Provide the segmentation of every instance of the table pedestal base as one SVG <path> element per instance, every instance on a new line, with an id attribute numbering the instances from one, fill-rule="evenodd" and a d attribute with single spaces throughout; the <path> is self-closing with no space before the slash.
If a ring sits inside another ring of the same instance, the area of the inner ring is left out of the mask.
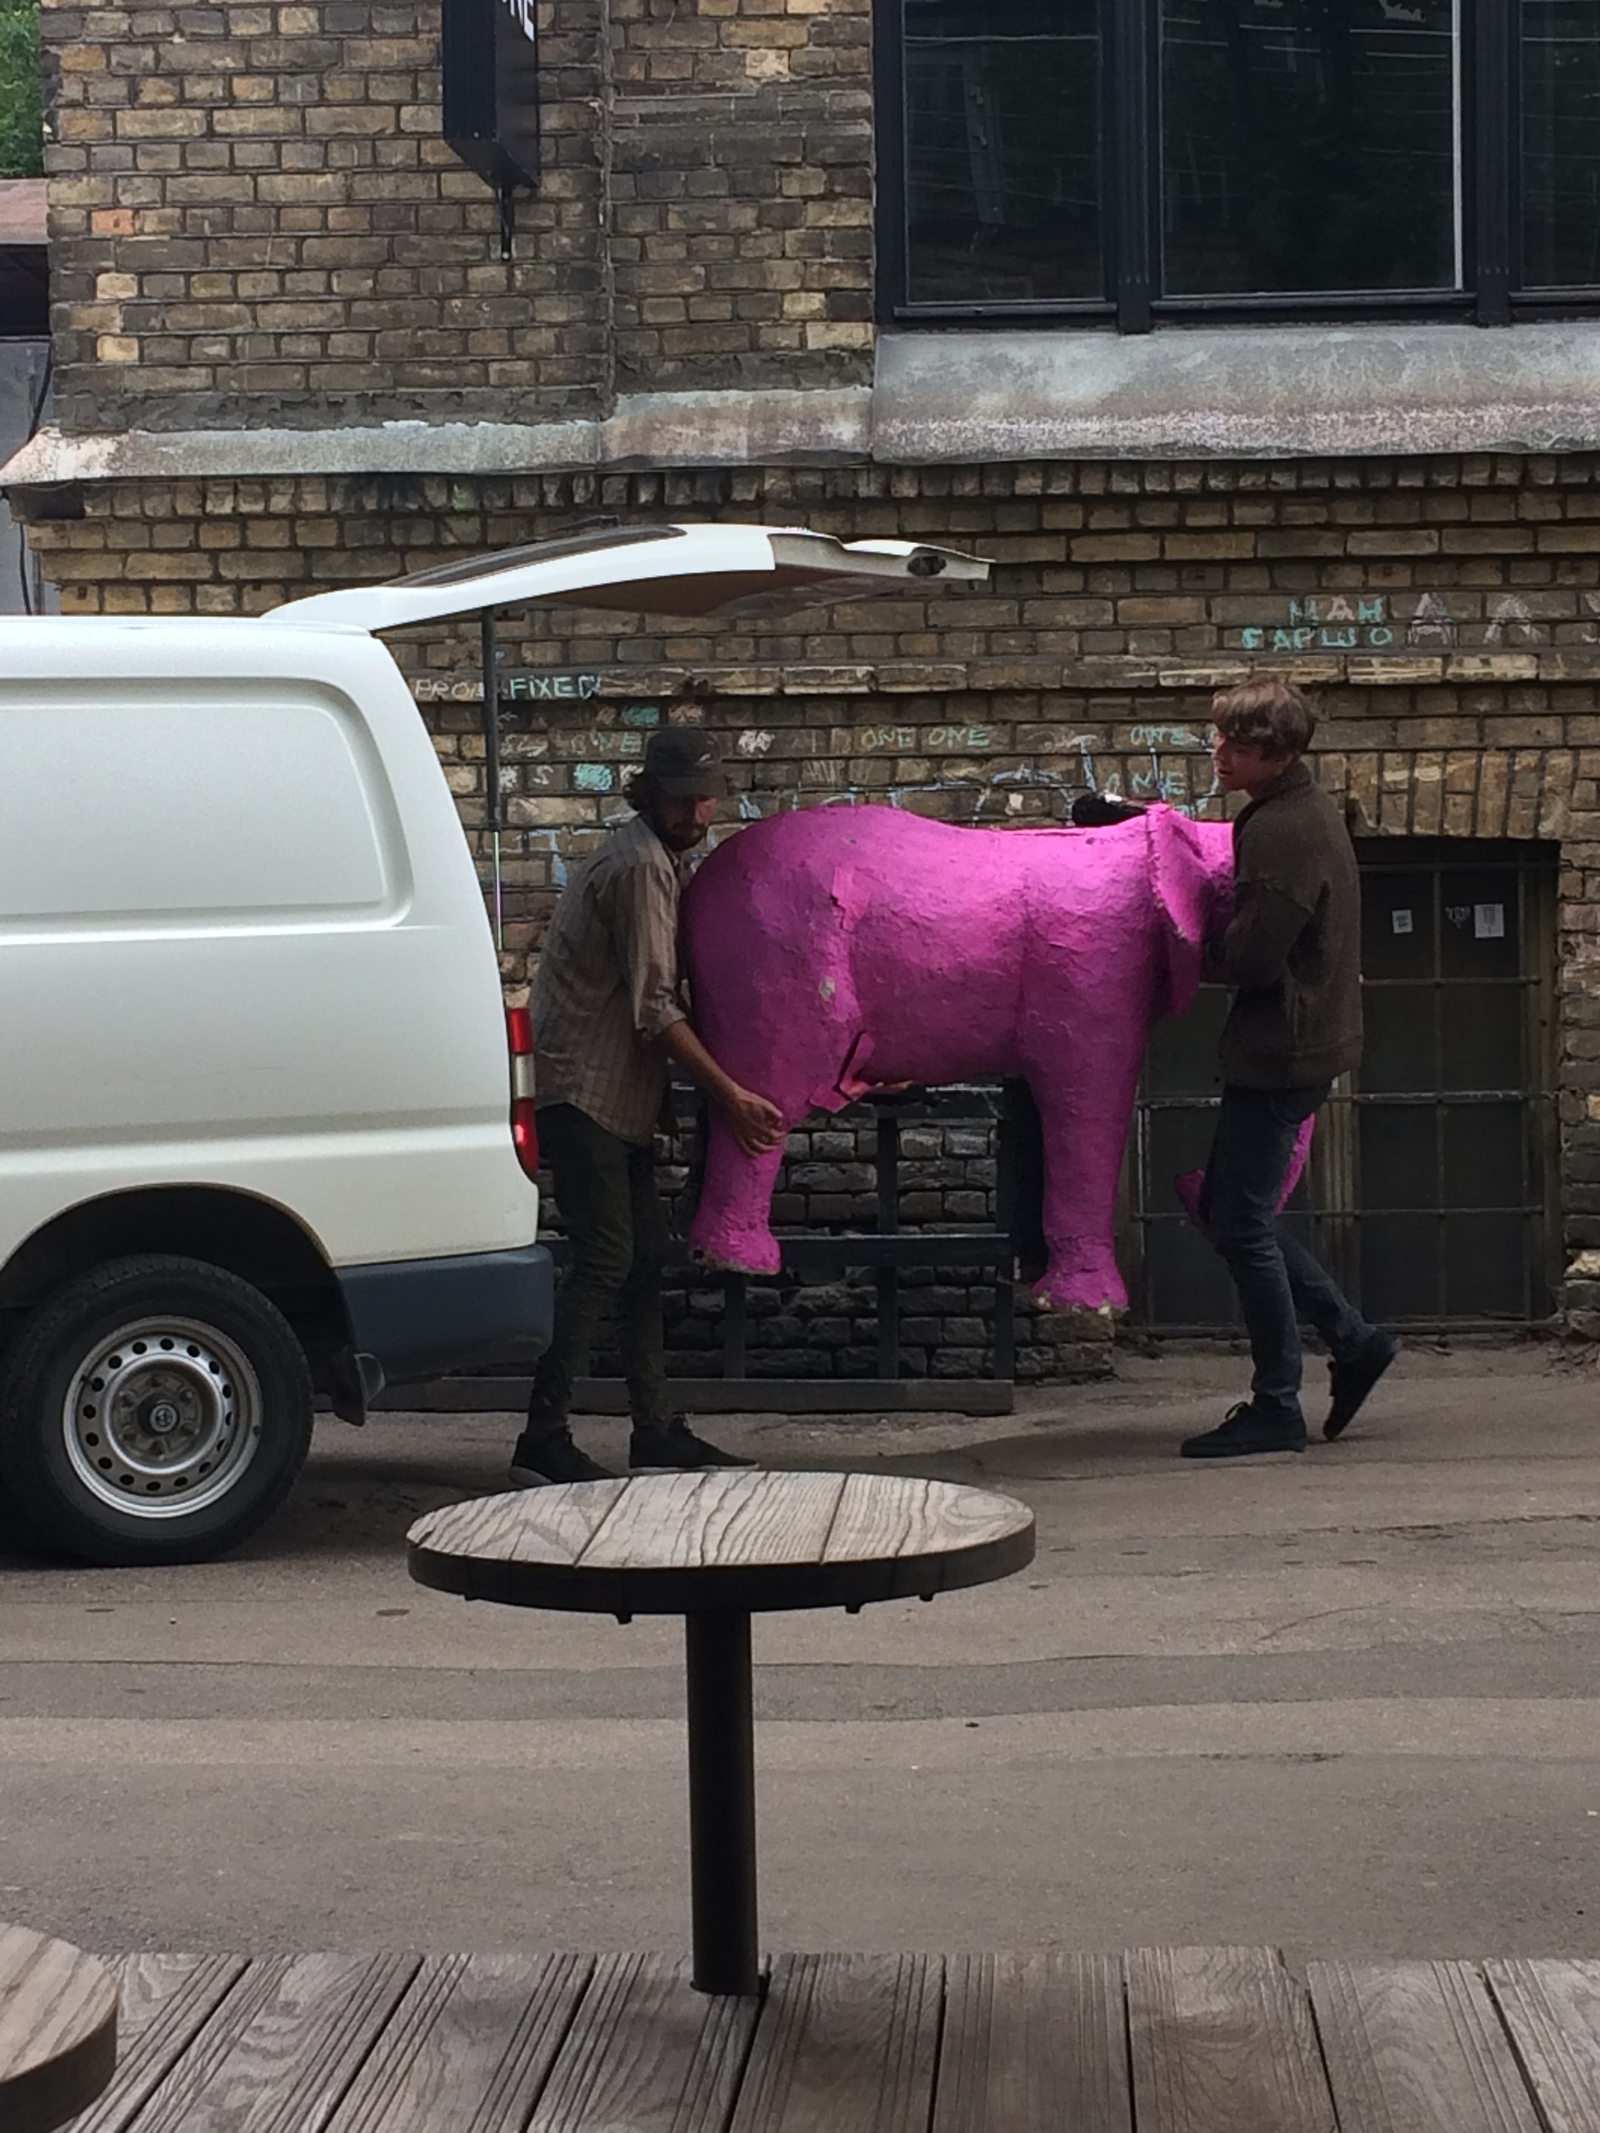
<path id="1" fill-rule="evenodd" d="M 751 1640 L 750 1614 L 718 1608 L 685 1616 L 694 1987 L 710 1994 L 753 1995 L 759 1990 Z"/>

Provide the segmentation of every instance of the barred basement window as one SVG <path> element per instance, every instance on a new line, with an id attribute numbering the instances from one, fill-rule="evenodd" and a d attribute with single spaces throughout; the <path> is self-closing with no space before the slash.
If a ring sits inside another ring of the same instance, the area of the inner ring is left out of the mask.
<path id="1" fill-rule="evenodd" d="M 881 312 L 889 320 L 1056 316 L 1136 330 L 1183 317 L 1466 316 L 1501 325 L 1520 315 L 1572 315 L 1600 306 L 1600 7 L 1595 0 L 876 0 Z"/>
<path id="2" fill-rule="evenodd" d="M 1311 1189 L 1297 1188 L 1287 1216 L 1364 1310 L 1379 1321 L 1421 1327 L 1546 1323 L 1562 1267 L 1556 1064 L 1556 916 L 1559 854 L 1553 843 L 1381 837 L 1357 841 L 1362 880 L 1365 1049 L 1360 1071 L 1338 1082 L 1313 1138 Z M 1224 1266 L 1178 1204 L 1173 1177 L 1205 1164 L 1215 1123 L 1217 1045 L 1229 1000 L 1221 988 L 1205 987 L 1187 1016 L 1159 1023 L 1152 1035 L 1128 1165 L 1130 1290 L 1139 1319 L 1166 1332 L 1238 1325 L 1237 1302 Z"/>

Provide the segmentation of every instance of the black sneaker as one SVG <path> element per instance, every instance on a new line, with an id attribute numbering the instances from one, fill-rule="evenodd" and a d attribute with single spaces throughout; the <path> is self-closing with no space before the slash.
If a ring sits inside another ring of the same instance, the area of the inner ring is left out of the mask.
<path id="1" fill-rule="evenodd" d="M 569 1431 L 563 1429 L 530 1437 L 525 1431 L 514 1448 L 508 1476 L 512 1488 L 536 1487 L 552 1483 L 582 1482 L 616 1478 L 610 1471 L 593 1460 L 574 1443 Z"/>
<path id="2" fill-rule="evenodd" d="M 634 1471 L 664 1470 L 681 1471 L 714 1468 L 736 1468 L 754 1466 L 754 1461 L 717 1447 L 695 1434 L 684 1416 L 678 1415 L 665 1424 L 654 1425 L 634 1423 L 630 1441 L 629 1464 Z"/>
<path id="3" fill-rule="evenodd" d="M 1219 1427 L 1182 1442 L 1179 1453 L 1185 1458 L 1224 1458 L 1276 1452 L 1305 1452 L 1307 1439 L 1303 1421 L 1259 1414 L 1248 1401 L 1233 1408 Z"/>
<path id="4" fill-rule="evenodd" d="M 1331 1405 L 1323 1427 L 1324 1438 L 1332 1442 L 1339 1437 L 1400 1352 L 1400 1341 L 1383 1329 L 1376 1329 L 1353 1357 L 1330 1362 Z"/>

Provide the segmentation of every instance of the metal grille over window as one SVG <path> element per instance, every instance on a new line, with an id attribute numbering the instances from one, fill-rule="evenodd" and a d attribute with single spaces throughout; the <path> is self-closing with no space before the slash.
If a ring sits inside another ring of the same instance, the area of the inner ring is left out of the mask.
<path id="1" fill-rule="evenodd" d="M 1297 1190 L 1287 1219 L 1310 1224 L 1314 1246 L 1370 1316 L 1387 1323 L 1447 1327 L 1481 1322 L 1534 1323 L 1549 1315 L 1557 1269 L 1553 1014 L 1555 855 L 1548 845 L 1416 841 L 1371 844 L 1362 851 L 1365 1054 L 1359 1078 L 1340 1084 L 1318 1124 L 1309 1191 Z M 1236 1323 L 1231 1287 L 1218 1259 L 1175 1204 L 1172 1177 L 1204 1164 L 1215 1110 L 1214 1059 L 1226 998 L 1209 988 L 1189 1016 L 1158 1028 L 1141 1099 L 1130 1171 L 1139 1263 L 1134 1287 L 1145 1322 L 1167 1329 L 1211 1329 Z"/>

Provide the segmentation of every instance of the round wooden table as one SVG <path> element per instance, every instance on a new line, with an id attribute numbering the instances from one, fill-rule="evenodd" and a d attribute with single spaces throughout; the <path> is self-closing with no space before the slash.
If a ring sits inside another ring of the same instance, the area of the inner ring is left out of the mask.
<path id="1" fill-rule="evenodd" d="M 681 1614 L 685 1616 L 694 1984 L 705 1992 L 747 1994 L 759 1988 L 750 1623 L 751 1613 L 865 1604 L 942 1592 L 998 1579 L 1025 1567 L 1035 1553 L 1033 1513 L 1010 1498 L 947 1483 L 886 1475 L 711 1470 L 555 1485 L 446 1506 L 417 1521 L 408 1534 L 410 1576 L 425 1585 L 473 1599 L 527 1607 L 617 1614 Z"/>
<path id="2" fill-rule="evenodd" d="M 116 2064 L 117 1983 L 103 1964 L 69 1944 L 17 1926 L 0 1924 L 0 2127 L 7 2133 L 48 2133 L 85 2110 L 107 2086 Z"/>

